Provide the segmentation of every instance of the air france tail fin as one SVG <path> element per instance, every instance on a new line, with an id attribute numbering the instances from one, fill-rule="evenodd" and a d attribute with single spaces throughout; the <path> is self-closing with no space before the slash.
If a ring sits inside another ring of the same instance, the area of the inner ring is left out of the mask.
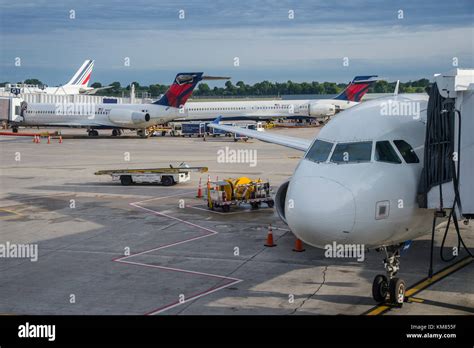
<path id="1" fill-rule="evenodd" d="M 333 99 L 352 101 L 355 102 L 359 102 L 368 90 L 371 85 L 377 81 L 378 75 L 370 75 L 366 76 L 356 76 L 349 84 L 346 89 Z"/>
<path id="2" fill-rule="evenodd" d="M 83 87 L 87 87 L 90 80 L 90 79 L 94 64 L 94 60 L 85 60 L 81 67 L 80 67 L 71 79 L 66 85 L 70 85 Z"/>
<path id="3" fill-rule="evenodd" d="M 219 77 L 203 76 L 203 72 L 192 72 L 190 73 L 178 73 L 175 78 L 173 83 L 162 97 L 157 101 L 152 104 L 155 104 L 178 108 L 184 105 L 192 93 L 197 84 L 202 80 L 211 80 L 230 79 L 227 77 Z"/>

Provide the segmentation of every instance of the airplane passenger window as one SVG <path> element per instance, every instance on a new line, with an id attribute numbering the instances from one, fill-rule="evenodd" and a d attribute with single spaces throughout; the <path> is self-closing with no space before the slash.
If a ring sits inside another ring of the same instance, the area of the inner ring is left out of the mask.
<path id="1" fill-rule="evenodd" d="M 378 141 L 376 143 L 375 156 L 375 160 L 380 162 L 397 163 L 401 163 L 401 161 L 394 149 L 389 141 Z"/>
<path id="2" fill-rule="evenodd" d="M 305 158 L 314 162 L 325 162 L 327 159 L 330 153 L 333 146 L 333 143 L 328 142 L 320 140 L 316 140 L 308 151 L 305 157 Z"/>
<path id="3" fill-rule="evenodd" d="M 371 160 L 372 142 L 368 141 L 369 142 L 344 143 L 340 143 L 336 145 L 335 149 L 331 158 L 331 162 L 340 163 L 346 163 L 367 162 Z"/>
<path id="4" fill-rule="evenodd" d="M 419 159 L 413 149 L 406 141 L 402 140 L 394 140 L 393 142 L 401 154 L 404 159 L 406 163 L 419 163 Z"/>

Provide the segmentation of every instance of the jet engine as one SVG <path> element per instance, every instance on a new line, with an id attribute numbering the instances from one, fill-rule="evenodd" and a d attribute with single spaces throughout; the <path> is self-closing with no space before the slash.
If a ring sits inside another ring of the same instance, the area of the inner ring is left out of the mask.
<path id="1" fill-rule="evenodd" d="M 114 123 L 121 125 L 132 124 L 137 124 L 147 122 L 150 120 L 150 115 L 147 113 L 139 112 L 130 110 L 120 109 L 111 109 L 109 116 L 109 120 Z"/>
<path id="2" fill-rule="evenodd" d="M 308 116 L 313 117 L 327 117 L 332 116 L 336 113 L 336 109 L 335 105 L 331 104 L 326 104 L 315 102 L 311 103 L 309 103 L 308 112 Z"/>
<path id="3" fill-rule="evenodd" d="M 275 206 L 277 213 L 282 221 L 286 223 L 287 224 L 285 213 L 286 196 L 290 180 L 289 180 L 285 182 L 279 187 L 275 196 Z"/>

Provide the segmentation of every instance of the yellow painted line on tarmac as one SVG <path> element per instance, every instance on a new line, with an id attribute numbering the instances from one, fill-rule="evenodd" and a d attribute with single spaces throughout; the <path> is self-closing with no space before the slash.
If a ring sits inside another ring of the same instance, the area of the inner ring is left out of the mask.
<path id="1" fill-rule="evenodd" d="M 423 303 L 424 301 L 424 299 L 414 297 L 411 297 L 407 298 L 407 301 L 410 302 Z"/>
<path id="2" fill-rule="evenodd" d="M 414 295 L 436 282 L 451 274 L 456 271 L 472 262 L 473 258 L 469 256 L 440 271 L 433 275 L 432 278 L 428 278 L 419 282 L 406 291 L 405 296 L 409 297 Z"/>
<path id="3" fill-rule="evenodd" d="M 389 310 L 390 308 L 390 306 L 384 305 L 379 305 L 377 306 L 365 314 L 366 315 L 373 316 L 380 315 Z"/>
<path id="4" fill-rule="evenodd" d="M 12 215 L 1 216 L 0 219 L 1 220 L 13 218 L 17 218 L 21 216 L 22 216 L 22 214 L 18 212 L 12 210 L 1 208 L 0 207 L 0 211 L 6 212 L 12 214 Z"/>
<path id="5" fill-rule="evenodd" d="M 466 266 L 472 262 L 474 258 L 468 256 L 436 273 L 430 278 L 426 278 L 417 283 L 409 288 L 405 293 L 405 297 L 408 302 L 412 302 L 423 303 L 424 300 L 417 298 L 411 297 L 418 293 L 451 274 Z M 373 316 L 380 315 L 388 311 L 393 308 L 390 304 L 381 304 L 376 306 L 363 314 Z"/>

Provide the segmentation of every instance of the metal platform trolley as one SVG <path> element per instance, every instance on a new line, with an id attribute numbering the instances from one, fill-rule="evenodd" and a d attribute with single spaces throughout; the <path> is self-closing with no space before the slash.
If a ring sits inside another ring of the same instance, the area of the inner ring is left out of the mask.
<path id="1" fill-rule="evenodd" d="M 180 183 L 186 182 L 190 180 L 190 172 L 196 172 L 203 173 L 208 171 L 208 167 L 191 167 L 184 163 L 182 163 L 176 167 L 171 166 L 160 168 L 138 169 L 114 169 L 97 171 L 94 175 L 110 175 L 113 181 L 120 181 L 122 185 L 127 186 L 136 183 L 159 183 L 165 186 L 171 186 Z"/>

